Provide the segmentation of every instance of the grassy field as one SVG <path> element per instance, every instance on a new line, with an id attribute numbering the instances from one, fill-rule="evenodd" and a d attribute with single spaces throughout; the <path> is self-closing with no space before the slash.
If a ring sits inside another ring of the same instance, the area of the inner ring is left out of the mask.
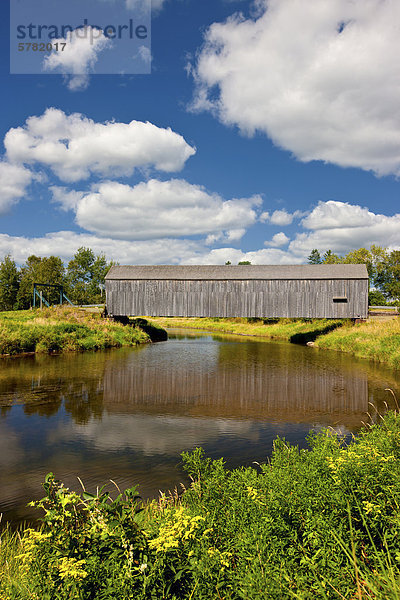
<path id="1" fill-rule="evenodd" d="M 19 311 L 0 312 L 0 355 L 12 355 L 30 352 L 43 353 L 94 350 L 124 346 L 130 346 L 150 341 L 150 336 L 139 327 L 129 327 L 101 318 L 100 314 L 84 311 L 74 307 L 63 306 L 42 309 Z"/>
<path id="2" fill-rule="evenodd" d="M 193 481 L 189 489 L 166 495 L 142 508 L 135 488 L 110 494 L 102 489 L 93 494 L 86 491 L 76 493 L 66 488 L 50 474 L 45 478 L 45 498 L 36 504 L 44 516 L 44 524 L 39 530 L 25 529 L 15 534 L 5 528 L 0 538 L 0 600 L 106 600 L 262 600 L 300 599 L 395 600 L 400 599 L 400 416 L 390 412 L 378 425 L 369 426 L 349 441 L 329 430 L 310 437 L 310 450 L 301 450 L 277 439 L 270 462 L 251 467 L 226 470 L 223 460 L 207 459 L 201 449 L 182 454 L 185 469 Z"/>

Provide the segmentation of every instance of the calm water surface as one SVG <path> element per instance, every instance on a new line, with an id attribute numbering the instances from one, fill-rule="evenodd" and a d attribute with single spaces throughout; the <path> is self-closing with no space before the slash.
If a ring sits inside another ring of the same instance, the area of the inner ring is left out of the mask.
<path id="1" fill-rule="evenodd" d="M 169 341 L 137 348 L 94 353 L 2 359 L 0 365 L 0 507 L 3 519 L 15 522 L 35 516 L 35 511 L 26 507 L 27 502 L 43 496 L 41 484 L 46 473 L 52 471 L 71 488 L 78 489 L 77 475 L 83 480 L 87 489 L 92 490 L 111 479 L 125 488 L 137 483 L 143 498 L 149 498 L 186 481 L 179 465 L 181 452 L 201 445 L 210 457 L 225 456 L 229 467 L 265 460 L 271 452 L 273 439 L 278 435 L 304 447 L 309 430 L 330 426 L 345 433 L 356 432 L 363 422 L 378 420 L 377 411 L 384 413 L 392 397 L 384 388 L 391 388 L 400 395 L 400 375 L 383 367 L 337 353 L 283 343 L 260 341 L 255 339 L 171 329 Z"/>

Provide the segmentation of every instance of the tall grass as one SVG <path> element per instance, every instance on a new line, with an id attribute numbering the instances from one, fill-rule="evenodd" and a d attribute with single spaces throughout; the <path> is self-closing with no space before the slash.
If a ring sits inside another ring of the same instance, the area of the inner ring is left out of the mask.
<path id="1" fill-rule="evenodd" d="M 150 336 L 139 327 L 125 326 L 101 318 L 99 314 L 89 313 L 73 307 L 59 307 L 47 308 L 42 310 L 14 311 L 0 313 L 0 355 L 11 355 L 29 352 L 45 353 L 56 352 L 95 350 L 114 347 L 129 346 L 150 341 Z"/>
<path id="2" fill-rule="evenodd" d="M 22 543 L 22 537 L 20 531 L 12 531 L 9 526 L 5 526 L 0 532 L 0 596 L 1 600 L 9 600 L 20 597 L 25 598 L 31 597 L 28 588 L 28 584 L 26 575 L 21 568 L 21 563 L 18 557 L 23 550 Z"/>
<path id="3" fill-rule="evenodd" d="M 379 362 L 385 363 L 396 369 L 400 368 L 400 317 L 388 320 L 371 320 L 365 323 L 356 324 L 355 326 L 346 325 L 339 330 L 333 331 L 322 337 L 318 338 L 316 344 L 319 348 L 337 350 L 350 353 L 356 356 L 370 359 Z"/>

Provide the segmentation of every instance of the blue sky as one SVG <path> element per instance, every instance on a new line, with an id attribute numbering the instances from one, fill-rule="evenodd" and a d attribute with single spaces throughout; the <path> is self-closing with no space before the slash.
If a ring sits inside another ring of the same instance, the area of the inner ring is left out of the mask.
<path id="1" fill-rule="evenodd" d="M 120 64 L 126 66 L 130 50 L 102 39 L 89 47 L 87 40 L 68 39 L 69 53 L 55 55 L 43 74 L 10 74 L 10 49 L 15 58 L 15 32 L 9 28 L 9 2 L 1 2 L 1 59 L 0 258 L 9 252 L 21 264 L 29 254 L 58 255 L 67 261 L 80 246 L 88 246 L 123 264 L 219 264 L 249 260 L 255 264 L 304 263 L 313 248 L 341 253 L 373 243 L 400 249 L 400 218 L 398 207 L 400 160 L 400 6 L 388 0 L 260 0 L 256 2 L 219 0 L 154 0 L 151 22 L 151 74 L 119 74 Z M 86 0 L 112 10 L 116 20 L 130 15 L 138 21 L 139 10 L 148 7 L 147 0 Z M 131 55 L 149 60 L 144 48 L 135 47 Z M 113 74 L 98 74 L 106 64 L 115 68 Z M 29 0 L 9 0 L 20 5 Z"/>

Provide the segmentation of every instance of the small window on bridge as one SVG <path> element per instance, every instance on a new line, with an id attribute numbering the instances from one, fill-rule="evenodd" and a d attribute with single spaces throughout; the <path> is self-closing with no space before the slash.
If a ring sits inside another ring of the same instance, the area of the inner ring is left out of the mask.
<path id="1" fill-rule="evenodd" d="M 334 297 L 333 300 L 334 303 L 347 303 L 348 301 L 347 297 L 346 297 L 342 296 L 344 297 Z"/>

